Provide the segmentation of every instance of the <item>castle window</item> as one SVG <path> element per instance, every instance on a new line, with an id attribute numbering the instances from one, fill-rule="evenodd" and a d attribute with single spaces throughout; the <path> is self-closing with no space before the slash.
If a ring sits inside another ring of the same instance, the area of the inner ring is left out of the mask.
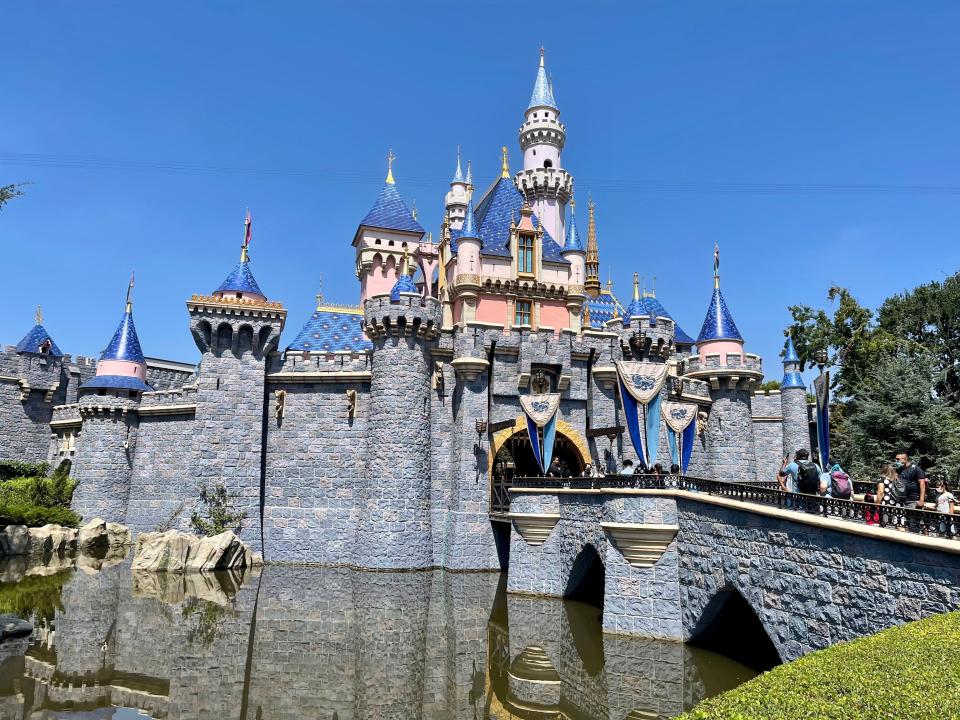
<path id="1" fill-rule="evenodd" d="M 525 236 L 521 235 L 518 239 L 518 254 L 517 258 L 518 266 L 518 272 L 523 273 L 534 273 L 534 263 L 533 259 L 534 251 L 534 238 L 530 236 Z"/>
<path id="2" fill-rule="evenodd" d="M 544 168 L 551 168 L 553 167 L 552 162 L 552 160 L 548 159 L 544 161 Z"/>
<path id="3" fill-rule="evenodd" d="M 531 325 L 531 319 L 532 305 L 530 301 L 517 301 L 515 307 L 515 319 L 514 324 L 518 326 L 521 325 Z"/>

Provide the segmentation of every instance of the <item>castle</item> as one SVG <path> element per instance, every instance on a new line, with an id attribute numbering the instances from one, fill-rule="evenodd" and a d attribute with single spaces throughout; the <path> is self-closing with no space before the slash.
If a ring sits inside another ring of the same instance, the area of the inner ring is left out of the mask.
<path id="1" fill-rule="evenodd" d="M 240 536 L 268 561 L 341 564 L 367 568 L 498 569 L 509 541 L 510 478 L 543 474 L 551 454 L 577 474 L 587 465 L 614 471 L 625 461 L 682 465 L 688 474 L 739 481 L 772 479 L 783 454 L 810 445 L 806 397 L 796 354 L 787 342 L 781 391 L 758 392 L 762 359 L 748 352 L 721 291 L 718 257 L 705 320 L 696 340 L 684 332 L 652 292 L 641 291 L 635 275 L 632 300 L 624 306 L 601 281 L 594 202 L 589 203 L 585 246 L 576 225 L 573 176 L 561 163 L 566 135 L 541 52 L 532 96 L 518 133 L 523 167 L 513 175 L 503 147 L 501 173 L 482 194 L 475 194 L 470 164 L 464 174 L 458 154 L 437 242 L 425 231 L 400 194 L 389 157 L 386 181 L 353 237 L 360 297 L 358 306 L 319 304 L 291 342 L 281 341 L 287 310 L 257 285 L 249 258 L 250 217 L 239 262 L 215 290 L 186 300 L 190 331 L 202 356 L 196 366 L 145 357 L 137 336 L 130 293 L 116 333 L 98 360 L 63 355 L 38 316 L 36 324 L 17 345 L 0 351 L 0 459 L 68 463 L 78 483 L 73 507 L 87 519 L 98 516 L 130 525 L 136 535 L 170 521 L 184 529 L 200 489 L 222 482 L 244 515 Z M 640 401 L 631 395 L 654 388 Z"/>

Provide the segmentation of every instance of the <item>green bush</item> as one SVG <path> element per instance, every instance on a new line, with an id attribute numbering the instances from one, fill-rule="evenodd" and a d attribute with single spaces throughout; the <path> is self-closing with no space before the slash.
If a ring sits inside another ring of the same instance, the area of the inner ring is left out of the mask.
<path id="1" fill-rule="evenodd" d="M 960 717 L 960 652 L 960 611 L 917 621 L 807 655 L 764 674 L 733 690 L 703 702 L 676 720 L 943 720 Z"/>
<path id="2" fill-rule="evenodd" d="M 39 463 L 30 463 L 11 461 L 0 461 L 0 481 L 4 481 L 16 478 L 38 476 L 46 476 L 49 470 L 49 464 L 45 462 Z"/>
<path id="3" fill-rule="evenodd" d="M 68 508 L 58 507 L 45 507 L 28 504 L 22 504 L 0 503 L 0 527 L 8 525 L 25 525 L 29 527 L 40 527 L 47 524 L 55 524 L 70 527 L 78 527 L 81 520 L 80 516 Z"/>
<path id="4" fill-rule="evenodd" d="M 23 505 L 28 504 L 40 507 L 50 507 L 69 508 L 77 482 L 68 477 L 60 475 L 49 478 L 45 477 L 21 477 L 0 483 L 0 506 L 7 504 Z"/>
<path id="5" fill-rule="evenodd" d="M 61 598 L 62 588 L 72 578 L 73 572 L 65 571 L 53 575 L 45 576 L 28 575 L 15 583 L 0 583 L 0 614 L 12 614 L 24 619 L 33 620 L 35 624 L 44 621 L 50 622 L 54 620 L 56 611 L 63 610 Z"/>

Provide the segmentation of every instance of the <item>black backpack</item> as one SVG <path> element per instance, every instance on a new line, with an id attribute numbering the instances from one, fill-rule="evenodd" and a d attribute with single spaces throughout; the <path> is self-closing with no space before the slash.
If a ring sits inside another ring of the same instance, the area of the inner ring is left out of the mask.
<path id="1" fill-rule="evenodd" d="M 814 463 L 807 461 L 798 462 L 797 485 L 798 492 L 808 494 L 819 494 L 820 472 L 818 466 Z"/>

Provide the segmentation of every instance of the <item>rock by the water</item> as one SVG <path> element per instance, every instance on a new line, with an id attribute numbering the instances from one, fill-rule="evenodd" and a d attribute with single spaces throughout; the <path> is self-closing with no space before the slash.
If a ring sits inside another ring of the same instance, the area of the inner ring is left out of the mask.
<path id="1" fill-rule="evenodd" d="M 10 639 L 27 637 L 31 635 L 34 629 L 32 624 L 15 616 L 7 615 L 0 615 L 0 642 Z"/>
<path id="2" fill-rule="evenodd" d="M 132 534 L 130 528 L 119 523 L 107 522 L 106 526 L 109 547 L 129 546 L 132 542 Z"/>
<path id="3" fill-rule="evenodd" d="M 107 547 L 109 543 L 106 521 L 100 518 L 95 518 L 79 529 L 77 543 L 80 550 L 87 549 Z"/>
<path id="4" fill-rule="evenodd" d="M 218 535 L 202 538 L 175 530 L 170 530 L 162 533 L 141 533 L 137 538 L 135 553 L 131 569 L 164 572 L 205 571 L 246 568 L 252 566 L 252 555 L 250 549 L 240 541 L 231 530 Z"/>
<path id="5" fill-rule="evenodd" d="M 0 533 L 0 555 L 8 556 L 23 555 L 28 554 L 30 546 L 30 535 L 27 527 L 23 525 L 7 525 Z"/>
<path id="6" fill-rule="evenodd" d="M 45 555 L 53 553 L 61 554 L 77 549 L 77 529 L 68 528 L 58 525 L 49 524 L 38 528 L 29 528 L 30 542 L 30 554 L 35 555 Z"/>

